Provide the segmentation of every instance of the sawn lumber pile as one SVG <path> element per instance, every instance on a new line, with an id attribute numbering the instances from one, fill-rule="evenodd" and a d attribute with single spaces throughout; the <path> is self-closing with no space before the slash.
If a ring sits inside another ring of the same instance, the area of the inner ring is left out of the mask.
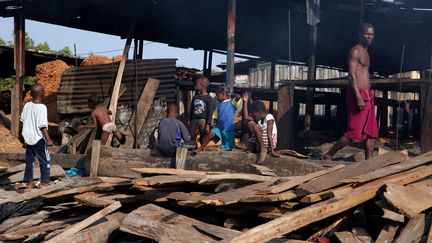
<path id="1" fill-rule="evenodd" d="M 173 169 L 169 168 L 130 168 L 130 170 L 142 174 L 142 178 L 133 179 L 110 177 L 100 177 L 64 178 L 45 188 L 20 193 L 4 189 L 0 201 L 2 209 L 0 232 L 0 240 L 66 242 L 104 242 L 108 241 L 139 242 L 151 242 L 149 239 L 160 242 L 265 242 L 276 238 L 280 242 L 303 242 L 326 238 L 334 242 L 429 242 L 432 238 L 431 226 L 432 188 L 432 152 L 411 158 L 401 153 L 391 152 L 368 160 L 327 168 L 302 176 L 280 177 L 271 173 L 253 174 Z M 11 177 L 11 171 L 1 175 Z"/>

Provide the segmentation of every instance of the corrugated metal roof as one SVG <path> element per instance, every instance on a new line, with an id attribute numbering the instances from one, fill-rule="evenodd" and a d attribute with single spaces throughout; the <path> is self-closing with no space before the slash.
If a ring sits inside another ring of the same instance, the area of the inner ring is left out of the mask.
<path id="1" fill-rule="evenodd" d="M 103 97 L 109 97 L 111 93 L 112 88 L 117 72 L 119 62 L 115 63 L 82 67 L 68 69 L 63 74 L 58 94 L 58 112 L 62 115 L 66 115 L 83 113 L 87 113 L 91 111 L 88 105 L 88 97 L 91 95 L 99 95 Z M 176 59 L 150 59 L 148 60 L 136 60 L 136 62 L 132 60 L 127 61 L 124 72 L 122 82 L 127 89 L 119 99 L 118 105 L 129 104 L 134 104 L 139 97 L 146 83 L 148 78 L 155 78 L 161 80 L 155 99 L 165 97 L 168 102 L 173 102 L 176 98 L 175 74 L 176 68 Z"/>

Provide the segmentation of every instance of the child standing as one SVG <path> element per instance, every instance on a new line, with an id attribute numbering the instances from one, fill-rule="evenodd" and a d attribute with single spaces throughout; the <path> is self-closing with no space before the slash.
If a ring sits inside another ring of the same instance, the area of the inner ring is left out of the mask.
<path id="1" fill-rule="evenodd" d="M 213 114 L 215 109 L 215 102 L 213 98 L 208 94 L 207 90 L 210 84 L 208 78 L 202 77 L 196 80 L 194 88 L 197 93 L 194 96 L 191 103 L 190 121 L 191 129 L 191 133 L 192 141 L 195 142 L 198 132 L 200 135 L 201 144 L 204 138 L 210 130 L 210 126 L 212 125 Z"/>
<path id="2" fill-rule="evenodd" d="M 259 101 L 252 103 L 250 110 L 251 116 L 249 115 L 248 106 L 248 95 L 246 92 L 243 96 L 244 107 L 243 110 L 245 119 L 248 121 L 248 125 L 249 131 L 252 135 L 249 141 L 248 150 L 255 153 L 260 153 L 256 164 L 262 164 L 265 160 L 266 154 L 269 153 L 276 158 L 281 156 L 275 151 L 277 143 L 277 129 L 275 121 L 273 115 L 268 113 L 264 106 L 263 102 Z"/>
<path id="3" fill-rule="evenodd" d="M 241 101 L 240 96 L 233 100 L 229 99 L 227 87 L 218 87 L 215 93 L 219 103 L 215 112 L 213 118 L 217 120 L 216 126 L 204 139 L 199 151 L 203 151 L 212 139 L 216 144 L 220 139 L 222 142 L 221 148 L 226 151 L 231 151 L 234 147 L 234 120 L 235 114 L 237 110 L 241 105 Z"/>
<path id="4" fill-rule="evenodd" d="M 29 183 L 28 184 L 29 189 L 34 188 L 33 177 L 33 167 L 35 160 L 36 155 L 40 164 L 40 171 L 41 175 L 40 182 L 40 186 L 43 187 L 50 181 L 50 156 L 46 147 L 54 144 L 48 133 L 48 128 L 47 107 L 43 104 L 41 102 L 44 95 L 44 87 L 40 84 L 36 83 L 31 88 L 32 101 L 25 103 L 20 119 L 23 124 L 22 131 L 22 135 L 26 144 L 26 165 L 24 177 L 24 181 Z"/>

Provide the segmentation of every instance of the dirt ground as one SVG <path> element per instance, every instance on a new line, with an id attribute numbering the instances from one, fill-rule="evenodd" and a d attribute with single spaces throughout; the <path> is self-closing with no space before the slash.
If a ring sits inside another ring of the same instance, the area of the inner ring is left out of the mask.
<path id="1" fill-rule="evenodd" d="M 10 136 L 10 131 L 0 123 L 0 153 L 25 153 L 25 149 L 23 148 L 23 144 L 16 138 L 11 135 Z M 9 167 L 9 164 L 4 161 L 0 161 L 0 166 L 7 167 Z"/>

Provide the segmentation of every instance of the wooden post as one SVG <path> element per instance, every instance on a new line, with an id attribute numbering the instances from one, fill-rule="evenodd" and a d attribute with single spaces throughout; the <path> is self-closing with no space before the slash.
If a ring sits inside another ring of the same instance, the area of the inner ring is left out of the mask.
<path id="1" fill-rule="evenodd" d="M 138 43 L 139 49 L 137 59 L 143 59 L 143 50 L 144 40 L 139 40 L 139 45 Z"/>
<path id="2" fill-rule="evenodd" d="M 278 131 L 278 149 L 293 149 L 294 145 L 294 135 L 295 137 L 293 126 L 293 119 L 294 91 L 294 86 L 290 84 L 285 86 L 280 86 L 278 90 L 278 107 L 277 111 L 278 113 L 277 117 Z"/>
<path id="3" fill-rule="evenodd" d="M 206 77 L 210 79 L 212 71 L 212 64 L 213 52 L 211 49 L 209 52 L 208 61 L 208 65 Z"/>
<path id="4" fill-rule="evenodd" d="M 308 67 L 308 71 L 307 75 L 308 83 L 316 79 L 316 64 L 315 55 L 317 39 L 318 25 L 310 26 L 309 40 L 310 44 L 309 50 Z M 313 87 L 308 87 L 306 95 L 306 111 L 305 115 L 304 138 L 304 146 L 307 147 L 309 143 L 310 132 L 311 130 L 311 125 L 314 113 L 314 105 L 313 101 L 314 89 Z"/>
<path id="5" fill-rule="evenodd" d="M 16 74 L 15 79 L 15 83 L 12 90 L 11 105 L 11 134 L 15 137 L 19 137 L 20 120 L 19 118 L 23 103 L 23 79 L 25 72 L 25 20 L 22 14 L 14 17 L 14 62 Z"/>
<path id="6" fill-rule="evenodd" d="M 185 164 L 188 150 L 186 149 L 188 148 L 181 147 L 177 147 L 176 150 L 176 165 L 175 163 L 176 169 L 185 169 Z"/>
<path id="7" fill-rule="evenodd" d="M 276 68 L 275 70 L 276 64 L 274 61 L 271 64 L 271 73 L 270 86 L 270 90 L 274 90 L 275 86 L 275 76 Z M 270 113 L 273 113 L 273 101 L 270 101 L 269 110 Z"/>
<path id="8" fill-rule="evenodd" d="M 427 84 L 429 85 L 423 85 L 421 88 L 420 98 L 421 100 L 421 107 L 420 111 L 421 121 L 421 149 L 422 153 L 429 152 L 427 151 L 432 151 L 432 96 L 432 84 Z"/>
<path id="9" fill-rule="evenodd" d="M 207 63 L 208 51 L 206 50 L 202 51 L 204 52 L 203 61 L 203 73 L 205 77 L 207 73 Z"/>
<path id="10" fill-rule="evenodd" d="M 235 64 L 234 60 L 235 48 L 235 36 L 236 16 L 236 0 L 229 0 L 228 3 L 227 29 L 227 58 L 226 79 L 226 83 L 229 88 L 231 93 L 233 90 L 233 83 L 235 80 L 235 75 L 234 68 Z"/>
<path id="11" fill-rule="evenodd" d="M 382 100 L 380 105 L 382 108 L 381 107 L 380 120 L 380 133 L 381 135 L 385 135 L 387 133 L 388 125 L 388 91 L 383 91 L 382 94 Z"/>
<path id="12" fill-rule="evenodd" d="M 99 164 L 100 153 L 101 145 L 101 141 L 99 140 L 93 140 L 92 147 L 91 159 L 90 170 L 90 177 L 97 177 Z"/>

